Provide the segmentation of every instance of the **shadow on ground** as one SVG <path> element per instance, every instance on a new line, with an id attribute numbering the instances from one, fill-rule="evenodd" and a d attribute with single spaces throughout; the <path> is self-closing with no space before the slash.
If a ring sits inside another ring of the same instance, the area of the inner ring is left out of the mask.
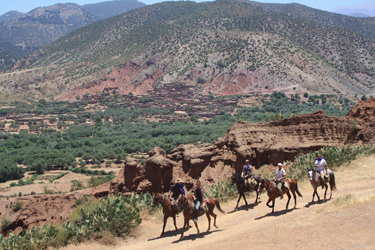
<path id="1" fill-rule="evenodd" d="M 253 220 L 259 220 L 266 217 L 271 216 L 275 217 L 279 216 L 284 215 L 293 211 L 293 210 L 297 210 L 300 208 L 294 208 L 292 209 L 287 209 L 280 211 L 276 211 L 273 213 L 271 212 L 266 214 L 266 215 L 259 217 L 258 217 Z"/>
<path id="2" fill-rule="evenodd" d="M 198 234 L 195 233 L 187 236 L 185 236 L 181 239 L 180 237 L 178 240 L 172 242 L 172 243 L 176 243 L 189 240 L 194 241 L 197 239 L 201 239 L 205 237 L 207 235 L 211 234 L 215 232 L 219 232 L 223 230 L 212 230 L 214 231 L 210 231 L 202 232 Z"/>
<path id="3" fill-rule="evenodd" d="M 247 206 L 245 205 L 241 206 L 238 208 L 231 211 L 227 212 L 229 214 L 233 213 L 237 211 L 241 211 L 244 210 L 248 211 L 250 209 L 254 209 L 254 207 L 258 206 L 261 202 L 260 200 L 258 203 L 248 204 Z"/>

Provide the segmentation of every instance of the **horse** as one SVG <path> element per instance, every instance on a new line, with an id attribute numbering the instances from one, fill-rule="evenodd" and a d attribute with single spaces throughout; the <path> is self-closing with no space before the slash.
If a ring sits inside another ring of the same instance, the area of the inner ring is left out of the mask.
<path id="1" fill-rule="evenodd" d="M 160 204 L 162 205 L 164 217 L 164 222 L 162 232 L 160 236 L 161 238 L 164 234 L 165 226 L 166 226 L 166 222 L 169 217 L 172 217 L 174 223 L 175 229 L 177 232 L 176 219 L 177 210 L 172 207 L 172 203 L 170 199 L 161 194 L 155 194 L 153 198 L 153 200 L 151 206 L 154 207 Z M 191 200 L 194 198 L 190 195 L 188 195 L 188 199 Z"/>
<path id="2" fill-rule="evenodd" d="M 235 182 L 236 183 L 238 194 L 239 192 L 239 197 L 237 201 L 237 205 L 235 209 L 236 211 L 237 209 L 241 198 L 242 196 L 244 200 L 247 207 L 248 205 L 247 201 L 245 197 L 245 192 L 249 192 L 251 189 L 248 188 L 245 184 L 245 178 L 240 175 L 242 174 L 237 173 L 233 173 L 233 174 L 231 177 L 231 182 L 232 186 Z M 256 190 L 257 185 L 258 186 L 261 181 L 261 180 L 260 176 L 253 176 L 252 175 L 251 180 L 254 180 L 257 184 L 253 186 L 252 187 L 253 190 Z M 257 192 L 255 203 L 257 203 L 261 193 L 257 191 L 256 194 Z M 262 187 L 261 191 L 263 189 L 263 185 Z"/>
<path id="3" fill-rule="evenodd" d="M 272 181 L 264 179 L 262 179 L 258 187 L 258 192 L 262 191 L 262 187 L 261 185 L 263 184 L 265 189 L 267 190 L 267 194 L 269 198 L 266 204 L 269 208 L 272 208 L 272 213 L 274 213 L 274 211 L 275 199 L 280 196 L 279 192 L 277 191 L 275 183 Z M 288 197 L 288 200 L 286 205 L 286 209 L 288 209 L 289 202 L 291 198 L 291 196 L 289 190 L 292 192 L 295 201 L 295 205 L 294 208 L 296 208 L 297 201 L 296 197 L 296 193 L 297 193 L 299 197 L 303 197 L 298 188 L 297 181 L 292 178 L 289 178 L 285 179 L 285 184 L 288 184 L 288 188 L 283 185 L 282 190 L 284 195 L 286 193 Z M 272 200 L 272 206 L 268 205 Z"/>
<path id="4" fill-rule="evenodd" d="M 325 202 L 326 198 L 326 195 L 328 190 L 328 186 L 326 182 L 322 183 L 322 181 L 320 177 L 320 173 L 319 172 L 314 170 L 315 169 L 308 169 L 308 174 L 310 179 L 312 179 L 312 183 L 311 183 L 314 190 L 312 200 L 313 203 L 314 201 L 315 194 L 316 194 L 318 198 L 318 203 L 320 200 L 320 198 L 317 192 L 317 188 L 320 186 L 325 187 L 324 200 Z M 335 176 L 332 170 L 328 169 L 329 179 L 330 191 L 330 195 L 329 199 L 331 199 L 332 195 L 332 190 L 335 191 L 336 189 Z"/>
<path id="5" fill-rule="evenodd" d="M 200 232 L 198 228 L 197 222 L 192 219 L 196 218 L 196 212 L 194 204 L 190 201 L 189 201 L 187 197 L 183 195 L 180 195 L 178 202 L 180 203 L 182 211 L 183 211 L 184 219 L 184 224 L 180 239 L 182 238 L 184 233 L 185 227 L 189 225 L 189 220 L 193 220 L 197 231 L 197 234 L 201 233 Z M 210 216 L 214 217 L 214 225 L 217 229 L 216 220 L 217 215 L 213 212 L 215 205 L 219 211 L 224 214 L 227 214 L 222 210 L 218 199 L 214 198 L 203 199 L 203 203 L 206 204 L 208 210 L 206 210 L 200 209 L 199 213 L 199 217 L 203 215 L 204 214 L 206 214 L 208 221 L 208 227 L 207 231 L 211 230 L 210 229 L 210 224 L 211 220 Z"/>

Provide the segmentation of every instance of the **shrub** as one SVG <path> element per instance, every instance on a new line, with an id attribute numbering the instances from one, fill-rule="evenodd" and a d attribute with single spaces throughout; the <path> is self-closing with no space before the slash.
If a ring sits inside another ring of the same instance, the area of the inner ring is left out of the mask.
<path id="1" fill-rule="evenodd" d="M 22 202 L 17 200 L 17 201 L 12 207 L 12 211 L 15 212 L 16 212 L 22 209 L 23 203 Z"/>
<path id="2" fill-rule="evenodd" d="M 1 225 L 1 229 L 2 231 L 8 228 L 8 227 L 13 223 L 9 220 L 4 216 L 2 219 Z"/>
<path id="3" fill-rule="evenodd" d="M 207 196 L 207 197 L 220 199 L 218 200 L 220 201 L 227 201 L 227 200 L 235 195 L 237 191 L 236 185 L 231 185 L 231 182 L 229 181 L 223 181 L 221 182 L 217 182 L 217 183 L 212 185 Z"/>
<path id="4" fill-rule="evenodd" d="M 70 192 L 78 190 L 84 189 L 84 185 L 83 185 L 82 181 L 76 180 L 72 180 L 71 183 L 71 187 Z"/>

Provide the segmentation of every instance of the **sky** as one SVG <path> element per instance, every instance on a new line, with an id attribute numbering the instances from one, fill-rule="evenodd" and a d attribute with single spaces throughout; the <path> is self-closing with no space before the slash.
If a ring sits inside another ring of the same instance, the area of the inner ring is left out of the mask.
<path id="1" fill-rule="evenodd" d="M 106 1 L 104 0 L 69 0 L 71 1 L 57 0 L 0 0 L 0 15 L 4 14 L 9 11 L 14 10 L 21 12 L 26 13 L 37 7 L 49 6 L 58 3 L 76 3 L 80 5 L 95 3 Z M 293 2 L 298 3 L 314 8 L 322 10 L 329 10 L 340 7 L 344 7 L 362 4 L 372 1 L 370 0 L 310 0 L 261 0 L 257 2 L 272 3 L 291 3 Z M 163 1 L 158 0 L 137 0 L 146 4 L 152 4 Z"/>

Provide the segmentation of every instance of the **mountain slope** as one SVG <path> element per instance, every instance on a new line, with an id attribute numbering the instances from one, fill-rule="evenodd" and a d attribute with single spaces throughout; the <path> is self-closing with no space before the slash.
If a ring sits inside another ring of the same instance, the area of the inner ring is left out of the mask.
<path id="1" fill-rule="evenodd" d="M 158 86 L 168 83 L 181 82 L 195 87 L 198 92 L 205 94 L 212 92 L 218 94 L 242 94 L 270 93 L 275 90 L 290 93 L 333 93 L 353 97 L 357 95 L 372 95 L 375 72 L 375 41 L 349 30 L 324 25 L 300 18 L 291 18 L 284 14 L 276 14 L 252 5 L 235 1 L 218 1 L 205 3 L 183 2 L 166 2 L 140 8 L 112 18 L 100 21 L 74 31 L 51 44 L 29 55 L 17 63 L 16 68 L 20 71 L 16 78 L 21 82 L 23 77 L 32 75 L 22 73 L 24 68 L 30 70 L 44 68 L 48 76 L 43 78 L 38 75 L 38 85 L 29 84 L 22 88 L 14 89 L 14 81 L 7 80 L 3 91 L 14 92 L 36 98 L 45 97 L 63 99 L 72 99 L 77 95 L 100 92 L 107 86 L 118 86 L 121 94 L 130 92 L 141 94 Z"/>
<path id="2" fill-rule="evenodd" d="M 88 5 L 80 6 L 72 3 L 64 4 L 58 4 L 46 7 L 37 8 L 25 14 L 9 12 L 1 16 L 5 21 L 0 24 L 0 33 L 3 38 L 22 50 L 24 55 L 50 43 L 76 29 L 105 18 L 119 14 L 132 9 L 141 7 L 146 5 L 135 0 L 130 0 L 126 1 L 111 1 Z"/>
<path id="3" fill-rule="evenodd" d="M 360 18 L 342 15 L 320 10 L 312 8 L 299 4 L 295 3 L 289 4 L 275 4 L 259 3 L 259 2 L 243 0 L 243 2 L 259 7 L 267 11 L 280 14 L 286 15 L 292 18 L 300 18 L 310 20 L 319 23 L 323 25 L 346 29 L 350 30 L 363 35 L 373 38 L 375 38 L 375 17 L 369 18 Z"/>
<path id="4" fill-rule="evenodd" d="M 0 23 L 11 19 L 19 17 L 25 14 L 26 13 L 22 13 L 17 11 L 10 11 L 0 16 Z"/>
<path id="5" fill-rule="evenodd" d="M 123 13 L 127 11 L 145 6 L 147 5 L 143 3 L 136 0 L 121 0 L 119 1 L 110 1 L 102 2 L 94 4 L 87 4 L 82 6 L 82 8 L 94 15 L 99 17 L 102 19 L 108 18 Z"/>

